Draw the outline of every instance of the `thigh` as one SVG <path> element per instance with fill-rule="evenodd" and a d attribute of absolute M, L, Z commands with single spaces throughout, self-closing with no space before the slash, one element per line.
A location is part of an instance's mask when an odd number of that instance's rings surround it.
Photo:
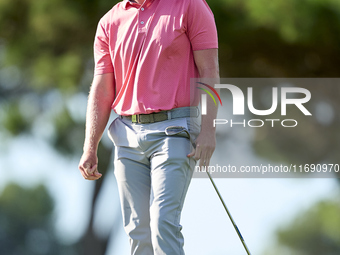
<path fill-rule="evenodd" d="M 150 196 L 150 187 L 151 183 L 150 172 L 150 167 L 147 165 L 134 160 L 128 157 L 115 158 L 114 167 L 114 172 L 117 182 L 123 217 L 124 226 L 132 229 L 141 226 L 148 227 L 150 218 L 149 214 Z M 119 151 L 119 147 L 115 149 Z"/>
<path fill-rule="evenodd" d="M 165 217 L 172 222 L 178 222 L 181 209 L 183 205 L 185 196 L 193 173 L 193 169 L 195 164 L 195 160 L 187 157 L 193 147 L 189 139 L 185 137 L 180 137 L 165 137 L 159 146 L 161 148 L 155 153 L 154 153 L 151 159 L 151 213 L 155 215 L 155 217 Z"/>

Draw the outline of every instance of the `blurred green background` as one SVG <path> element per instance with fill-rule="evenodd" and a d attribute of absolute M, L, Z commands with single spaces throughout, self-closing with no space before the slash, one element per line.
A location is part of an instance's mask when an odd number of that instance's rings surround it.
<path fill-rule="evenodd" d="M 0 0 L 0 153 L 6 158 L 7 148 L 23 137 L 42 140 L 60 158 L 69 159 L 80 158 L 84 136 L 86 98 L 93 75 L 93 65 L 92 48 L 97 22 L 117 1 L 101 0 Z M 219 35 L 220 77 L 340 77 L 340 0 L 209 0 L 209 4 L 215 16 Z M 78 241 L 65 244 L 54 233 L 54 216 L 55 204 L 47 182 L 31 187 L 14 183 L 5 183 L 0 192 L 0 254 L 12 255 L 47 254 L 105 254 L 109 240 L 114 234 L 98 235 L 94 228 L 95 205 L 104 181 L 99 179 L 91 191 L 91 202 L 88 208 L 89 222 Z M 265 254 L 299 254 L 303 255 L 340 254 L 340 200 L 328 199 L 317 203 L 306 211 L 301 213 L 287 226 L 276 231 L 277 240 L 275 253 L 269 252 Z M 339 93 L 337 89 L 328 97 L 337 114 L 330 128 L 316 124 L 314 132 L 320 134 L 319 142 L 311 144 L 309 135 L 295 140 L 288 146 L 281 146 L 280 142 L 292 138 L 286 133 L 281 133 L 278 140 L 274 138 L 278 135 L 266 129 L 255 135 L 263 138 L 252 141 L 255 151 L 270 160 L 277 160 L 278 153 L 287 162 L 296 160 L 297 150 L 306 147 L 312 151 L 313 147 L 322 146 L 324 153 L 314 157 L 315 163 L 337 158 L 340 150 L 339 123 Z M 104 175 L 110 166 L 112 146 L 101 143 L 99 154 L 101 171 Z M 10 169 L 9 165 L 0 165 L 0 174 L 5 175 Z M 35 156 L 47 166 L 54 163 Z M 304 153 L 299 159 L 305 163 L 310 156 L 303 158 Z M 323 93 L 322 88 L 315 93 Z"/>

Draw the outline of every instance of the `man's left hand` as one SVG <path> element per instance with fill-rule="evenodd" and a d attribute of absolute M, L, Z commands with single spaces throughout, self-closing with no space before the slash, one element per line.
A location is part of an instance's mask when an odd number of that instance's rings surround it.
<path fill-rule="evenodd" d="M 190 157 L 194 157 L 196 160 L 200 160 L 199 164 L 200 170 L 202 166 L 208 166 L 212 155 L 215 149 L 216 145 L 216 139 L 215 132 L 213 131 L 201 131 L 196 140 L 196 149 L 193 149 L 191 153 L 186 156 Z"/>

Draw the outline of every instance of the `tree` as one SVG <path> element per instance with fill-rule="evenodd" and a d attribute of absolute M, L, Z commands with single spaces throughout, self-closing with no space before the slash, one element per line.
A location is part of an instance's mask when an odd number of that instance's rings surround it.
<path fill-rule="evenodd" d="M 66 157 L 72 155 L 80 155 L 84 136 L 84 119 L 73 113 L 68 104 L 75 97 L 86 97 L 93 72 L 92 47 L 97 21 L 118 1 L 104 0 L 95 1 L 85 0 L 0 0 L 0 132 L 12 135 L 12 139 L 21 134 L 33 134 L 37 126 L 41 125 L 50 131 L 44 134 L 44 138 L 60 153 Z M 219 33 L 221 77 L 338 77 L 340 60 L 339 47 L 340 39 L 339 22 L 340 6 L 338 0 L 277 0 L 268 2 L 264 0 L 208 0 L 214 13 Z M 311 140 L 309 135 L 300 134 L 293 137 L 284 130 L 279 135 L 272 129 L 263 128 L 257 132 L 254 144 L 257 153 L 272 160 L 283 160 L 277 156 L 282 154 L 285 161 L 295 161 L 302 147 L 310 152 L 298 158 L 306 163 L 305 158 L 312 158 L 317 162 L 329 160 L 328 155 L 335 157 L 339 154 L 338 116 L 332 126 L 326 127 L 319 123 L 315 124 L 313 132 L 316 136 Z M 100 255 L 105 248 L 107 240 L 100 240 L 95 237 L 91 221 L 88 230 L 81 241 L 85 244 L 92 243 Z M 110 149 L 100 145 L 99 166 L 104 176 L 108 166 L 111 153 Z M 320 88 L 311 93 L 324 95 L 329 98 L 332 109 L 337 113 L 339 108 L 337 97 L 338 91 L 324 91 Z M 93 219 L 94 204 L 101 187 L 102 181 L 97 181 L 93 198 L 91 219 Z M 324 154 L 317 151 L 312 154 L 322 139 Z"/>
<path fill-rule="evenodd" d="M 116 1 L 99 1 L 77 0 L 73 1 L 57 0 L 46 1 L 42 0 L 18 0 L 12 1 L 0 0 L 0 71 L 0 105 L 2 109 L 1 130 L 15 139 L 16 136 L 24 133 L 30 135 L 38 123 L 45 128 L 50 127 L 51 132 L 47 133 L 44 138 L 60 153 L 67 157 L 81 154 L 84 137 L 84 119 L 72 113 L 67 104 L 74 97 L 85 96 L 89 89 L 93 67 L 92 54 L 93 40 L 97 23 L 102 15 L 114 5 Z M 80 242 L 84 250 L 82 254 L 93 254 L 92 249 L 96 248 L 96 254 L 104 254 L 106 247 L 107 240 L 102 240 L 94 234 L 93 227 L 94 205 L 102 184 L 102 180 L 95 182 L 95 190 L 92 201 L 91 215 L 88 229 Z M 101 144 L 99 151 L 99 167 L 104 176 L 109 165 L 111 154 L 111 148 L 107 148 Z"/>
<path fill-rule="evenodd" d="M 61 244 L 55 235 L 52 218 L 54 203 L 46 188 L 42 185 L 31 188 L 24 188 L 16 184 L 12 183 L 6 186 L 0 197 L 0 253 L 3 254 L 13 255 L 17 254 L 28 255 L 46 254 L 53 255 L 70 254 L 75 254 L 75 247 L 69 246 L 65 246 Z"/>
<path fill-rule="evenodd" d="M 262 78 L 275 77 L 304 78 L 339 77 L 340 53 L 340 29 L 339 22 L 340 6 L 338 1 L 328 0 L 324 1 L 312 0 L 299 1 L 289 0 L 278 0 L 269 2 L 264 0 L 217 0 L 208 2 L 213 9 L 219 32 L 219 51 L 222 77 L 241 78 Z M 294 130 L 279 128 L 273 128 L 268 125 L 256 130 L 256 134 L 253 144 L 256 153 L 261 157 L 278 162 L 298 164 L 328 162 L 336 162 L 340 151 L 339 116 L 335 113 L 329 123 L 325 123 L 315 118 L 300 118 L 299 112 L 292 109 L 290 113 L 291 118 L 296 117 L 302 122 Z M 339 92 L 338 86 L 334 85 L 330 86 L 321 81 L 318 86 L 300 85 L 310 89 L 313 103 L 308 105 L 315 117 L 317 111 L 323 109 L 329 114 L 338 112 L 340 106 L 338 98 Z M 269 93 L 266 100 L 262 100 L 263 94 L 269 88 L 257 83 L 254 87 L 254 104 L 257 109 L 267 109 L 272 100 Z M 270 117 L 280 119 L 279 113 Z M 244 87 L 250 87 L 248 82 Z"/>
<path fill-rule="evenodd" d="M 340 254 L 340 206 L 339 201 L 335 200 L 325 200 L 319 202 L 308 209 L 300 213 L 286 226 L 282 226 L 277 232 L 278 241 L 277 246 L 271 248 L 264 254 L 276 254 L 281 255 L 285 254 L 302 255 L 317 255 L 321 254 L 328 255 Z"/>

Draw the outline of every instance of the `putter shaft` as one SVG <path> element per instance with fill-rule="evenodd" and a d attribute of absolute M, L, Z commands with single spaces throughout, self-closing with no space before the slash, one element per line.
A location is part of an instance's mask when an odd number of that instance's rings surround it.
<path fill-rule="evenodd" d="M 206 171 L 212 184 L 218 195 L 232 223 L 243 245 L 248 255 L 252 255 L 251 254 L 240 232 L 238 228 L 229 211 L 226 205 L 223 200 L 223 199 L 218 190 L 208 170 Z"/>

